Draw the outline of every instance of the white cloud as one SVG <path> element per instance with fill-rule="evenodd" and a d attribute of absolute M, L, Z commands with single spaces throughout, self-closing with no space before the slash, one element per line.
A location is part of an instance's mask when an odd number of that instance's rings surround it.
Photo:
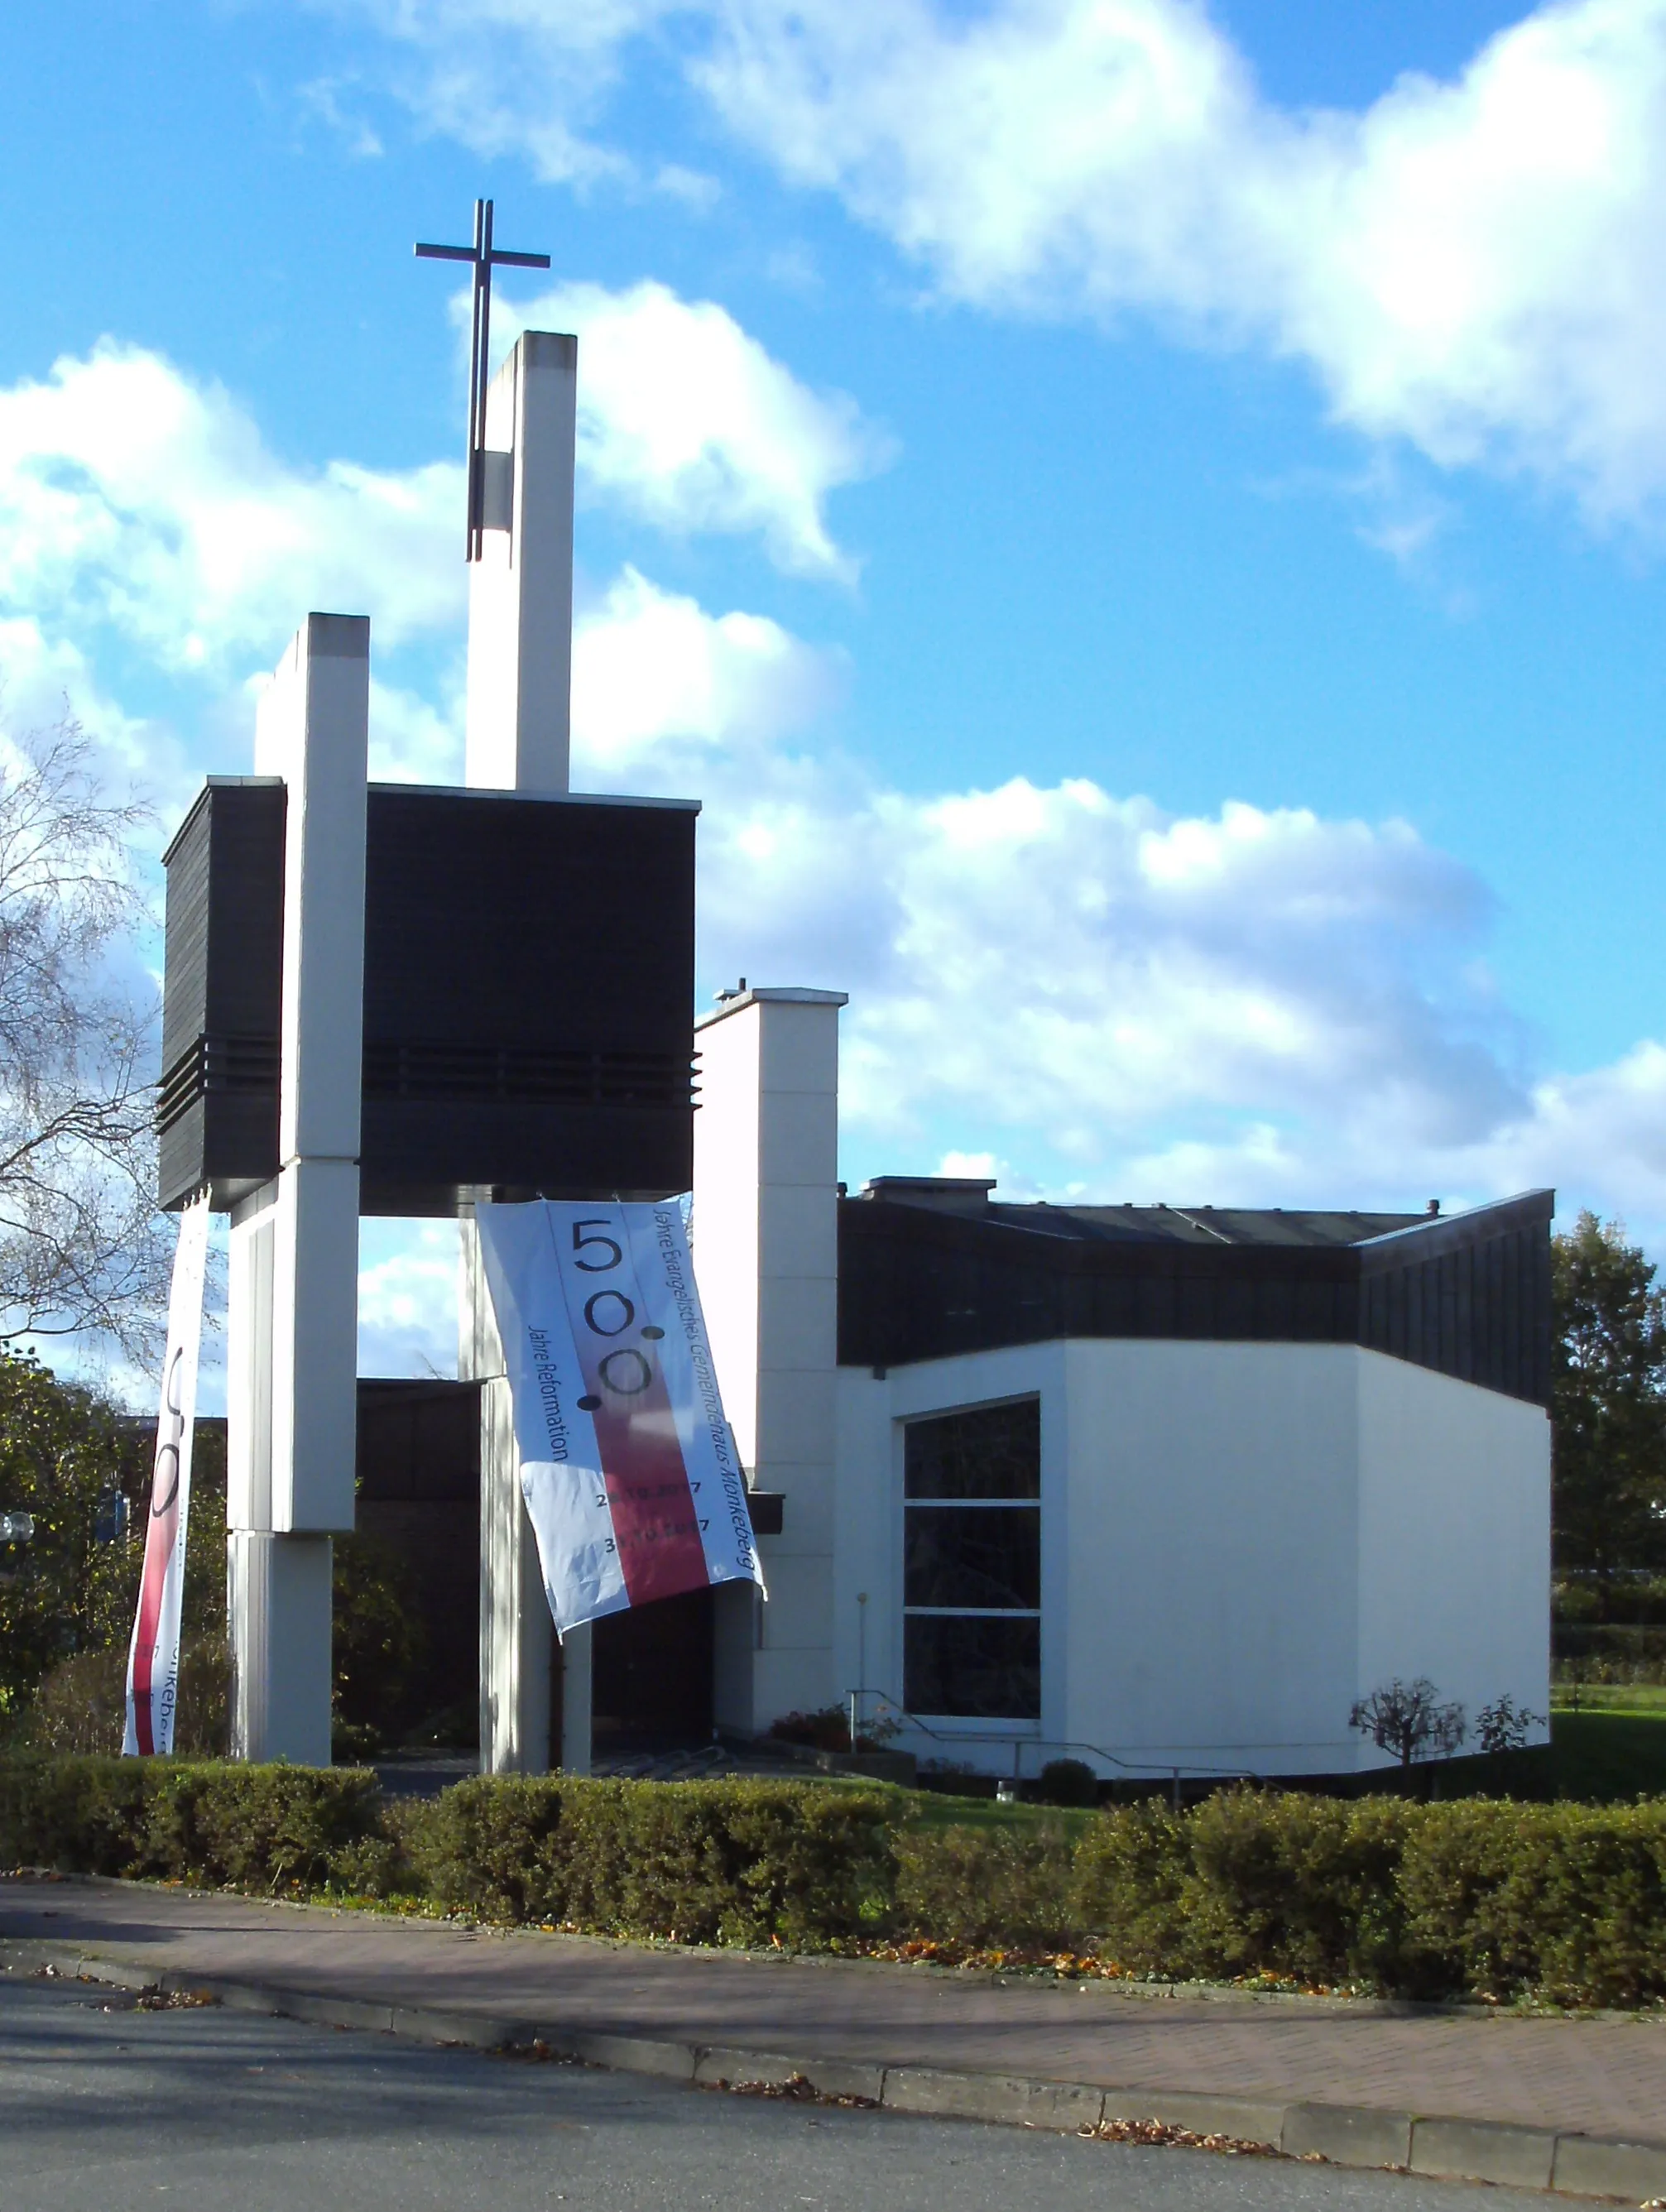
<path fill-rule="evenodd" d="M 1432 1194 L 1458 1203 L 1547 1182 L 1666 1239 L 1666 1043 L 1647 1040 L 1612 1066 L 1574 1075 L 1531 1073 L 1532 1041 L 1491 985 L 1481 955 L 1492 902 L 1474 875 L 1398 823 L 1372 825 L 1231 804 L 1213 817 L 1172 818 L 1146 799 L 1117 799 L 1087 781 L 916 798 L 790 765 L 774 779 L 753 760 L 745 776 L 709 787 L 702 832 L 702 946 L 710 973 L 847 988 L 842 1109 L 848 1166 L 874 1171 L 995 1172 L 1011 1194 L 1250 1203 L 1414 1204 Z"/>
<path fill-rule="evenodd" d="M 85 359 L 61 358 L 47 380 L 0 389 L 0 607 L 59 635 L 112 629 L 167 672 L 223 674 L 228 664 L 274 658 L 309 606 L 368 612 L 384 648 L 459 617 L 465 599 L 464 571 L 455 551 L 462 470 L 453 463 L 384 473 L 339 460 L 317 471 L 294 468 L 270 452 L 252 417 L 218 385 L 198 386 L 157 354 L 104 340 Z"/>
<path fill-rule="evenodd" d="M 367 1219 L 362 1225 L 358 1291 L 359 1372 L 368 1376 L 436 1375 L 448 1378 L 456 1375 L 459 1248 L 457 1227 L 453 1222 Z"/>
<path fill-rule="evenodd" d="M 1474 969 L 1488 902 L 1472 876 L 1398 823 L 1373 827 L 1232 804 L 1213 819 L 1173 820 L 1145 799 L 1116 799 L 1085 780 L 1042 789 L 1019 777 L 1000 789 L 921 799 L 873 789 L 858 798 L 729 788 L 708 799 L 707 939 L 718 967 L 786 975 L 775 939 L 800 960 L 818 936 L 822 957 L 808 981 L 851 988 L 849 1115 L 901 1139 L 952 1126 L 958 1149 L 975 1150 L 1023 1130 L 1058 1158 L 1098 1165 L 1150 1144 L 1158 1130 L 1219 1128 L 1256 1110 L 1316 1133 L 1328 1123 L 1391 1138 L 1395 1154 L 1471 1143 L 1522 1109 L 1516 1027 Z"/>
<path fill-rule="evenodd" d="M 1492 986 L 1483 956 L 1493 902 L 1478 878 L 1398 822 L 1374 824 L 1231 802 L 1209 816 L 1177 817 L 1085 780 L 916 795 L 898 792 L 850 761 L 795 749 L 830 675 L 805 645 L 752 617 L 714 617 L 628 571 L 581 628 L 580 758 L 586 784 L 702 795 L 699 943 L 707 975 L 846 988 L 842 1115 L 850 1172 L 997 1173 L 1007 1194 L 1229 1203 L 1451 1204 L 1542 1182 L 1666 1237 L 1666 1042 L 1646 1041 L 1612 1066 L 1578 1073 L 1536 1072 L 1534 1042 Z M 414 1276 L 392 1269 L 366 1285 L 383 1361 L 426 1295 L 448 1308 L 450 1276 L 424 1251 Z M 431 1358 L 447 1320 L 421 1338 Z M 665 678 L 629 687 L 648 662 Z"/>
<path fill-rule="evenodd" d="M 1491 903 L 1481 883 L 1403 824 L 1341 822 L 1237 802 L 1188 818 L 1078 778 L 1047 788 L 1018 776 L 998 789 L 903 793 L 848 758 L 799 747 L 842 679 L 842 664 L 760 615 L 709 611 L 628 568 L 581 617 L 575 648 L 575 753 L 586 782 L 702 796 L 702 951 L 707 973 L 848 988 L 845 1105 L 851 1139 L 880 1167 L 992 1153 L 1043 1185 L 1118 1195 L 1336 1200 L 1487 1193 L 1531 1179 L 1666 1226 L 1666 1043 L 1647 1041 L 1608 1068 L 1548 1072 L 1488 981 L 1484 957 Z M 31 701 L 61 685 L 100 703 L 117 752 L 152 754 L 163 741 L 101 695 L 96 654 L 64 641 L 82 609 L 171 672 L 271 653 L 331 574 L 358 585 L 386 569 L 380 636 L 455 611 L 460 590 L 450 500 L 428 506 L 435 470 L 381 479 L 344 464 L 316 475 L 286 470 L 225 394 L 196 388 L 154 356 L 108 348 L 0 396 L 0 645 Z M 440 780 L 457 772 L 456 684 L 437 699 L 379 680 L 373 704 L 378 772 Z M 408 1319 L 392 1275 L 367 1291 L 388 1331 Z"/>
<path fill-rule="evenodd" d="M 665 593 L 633 568 L 626 568 L 599 604 L 575 623 L 573 725 L 576 776 L 596 787 L 617 788 L 623 775 L 666 769 L 672 755 L 692 757 L 721 744 L 733 752 L 772 740 L 806 723 L 826 703 L 836 687 L 838 665 L 767 617 L 737 611 L 714 617 L 688 597 Z"/>
<path fill-rule="evenodd" d="M 1545 7 L 1489 42 L 1454 82 L 1408 75 L 1366 111 L 1286 113 L 1262 98 L 1240 54 L 1190 0 L 1004 0 L 970 18 L 914 0 L 858 11 L 830 0 L 731 0 L 699 77 L 722 114 L 793 179 L 839 191 L 855 213 L 931 268 L 947 293 L 990 307 L 1051 313 L 1145 308 L 1215 339 L 1254 339 L 1313 368 L 1337 417 L 1373 435 L 1405 436 L 1444 465 L 1492 460 L 1572 483 L 1599 514 L 1625 514 L 1666 488 L 1666 410 L 1656 368 L 1666 334 L 1662 240 L 1666 234 L 1666 6 L 1659 0 L 1571 0 Z"/>
<path fill-rule="evenodd" d="M 608 92 L 649 34 L 674 21 L 688 76 L 727 128 L 798 185 L 829 191 L 928 272 L 943 295 L 998 312 L 1108 317 L 1134 309 L 1197 341 L 1259 346 L 1309 367 L 1337 419 L 1373 437 L 1408 439 L 1438 464 L 1526 470 L 1576 494 L 1599 519 L 1638 517 L 1666 493 L 1666 0 L 1552 0 L 1489 41 L 1451 82 L 1408 74 L 1365 110 L 1285 111 L 1262 95 L 1246 61 L 1196 0 L 994 0 L 970 10 L 939 0 L 627 0 L 585 6 L 569 0 L 362 0 L 369 13 L 432 72 L 415 97 L 429 119 L 493 150 L 525 147 L 552 173 L 571 173 L 570 133 L 600 124 Z M 470 106 L 433 88 L 467 79 Z"/>
<path fill-rule="evenodd" d="M 587 284 L 567 286 L 503 309 L 498 325 L 575 331 L 580 335 L 579 458 L 581 481 L 596 496 L 669 532 L 759 533 L 775 562 L 789 571 L 850 580 L 856 565 L 831 539 L 824 511 L 830 492 L 873 474 L 891 459 L 891 444 L 843 394 L 812 392 L 715 302 L 684 301 L 662 283 L 645 281 L 621 293 Z"/>
<path fill-rule="evenodd" d="M 622 48 L 684 9 L 679 0 L 333 0 L 337 12 L 367 16 L 410 48 L 411 61 L 395 71 L 391 88 L 429 124 L 478 153 L 493 158 L 512 150 L 527 154 L 544 179 L 587 187 L 603 182 L 638 188 L 659 183 L 664 173 L 647 176 L 629 155 L 589 134 L 622 70 Z M 680 197 L 681 172 L 664 179 L 673 198 Z"/>
<path fill-rule="evenodd" d="M 464 702 L 460 686 L 453 683 L 439 707 L 416 692 L 384 683 L 372 674 L 368 716 L 368 773 L 373 781 L 439 785 L 461 783 L 464 768 Z"/>
<path fill-rule="evenodd" d="M 325 76 L 299 87 L 296 100 L 303 116 L 322 126 L 339 141 L 350 158 L 358 160 L 380 159 L 386 149 L 374 127 L 362 114 L 356 112 L 357 86 L 351 81 Z"/>
<path fill-rule="evenodd" d="M 157 353 L 103 340 L 85 358 L 62 357 L 46 379 L 0 389 L 0 647 L 16 694 L 56 662 L 79 704 L 94 694 L 88 656 L 108 633 L 171 676 L 204 675 L 217 683 L 271 664 L 308 606 L 368 612 L 379 656 L 427 637 L 454 635 L 465 606 L 466 574 L 457 550 L 463 471 L 452 462 L 382 472 L 346 461 L 297 468 L 271 451 L 252 416 L 220 386 L 193 381 Z M 880 463 L 883 444 L 846 400 L 811 394 L 721 310 L 646 283 L 617 296 L 588 287 L 544 303 L 587 332 L 581 456 L 586 480 L 599 498 L 678 532 L 758 531 L 783 567 L 846 577 L 854 566 L 828 535 L 823 509 L 830 491 Z M 378 773 L 432 778 L 449 771 L 456 702 L 440 718 L 410 696 L 383 690 L 376 703 Z M 784 635 L 747 617 L 731 617 L 724 651 L 793 659 Z M 613 710 L 613 743 L 623 743 L 627 710 Z M 629 672 L 634 685 L 654 680 L 647 665 Z"/>
<path fill-rule="evenodd" d="M 9 739 L 53 729 L 66 719 L 78 723 L 94 744 L 105 784 L 112 796 L 135 797 L 167 820 L 177 818 L 195 794 L 200 781 L 178 732 L 163 720 L 130 714 L 108 691 L 84 653 L 70 639 L 48 636 L 31 617 L 0 615 L 0 749 L 9 750 Z"/>

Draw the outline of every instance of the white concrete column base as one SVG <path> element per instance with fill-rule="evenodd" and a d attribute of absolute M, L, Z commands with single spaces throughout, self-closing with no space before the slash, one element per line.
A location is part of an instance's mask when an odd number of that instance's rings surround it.
<path fill-rule="evenodd" d="M 543 1586 L 533 1532 L 520 1496 L 508 1378 L 496 1375 L 482 1384 L 480 1686 L 480 1759 L 482 1772 L 543 1773 L 549 1768 L 552 1624 Z M 584 1730 L 587 1752 L 588 1714 L 587 1705 Z"/>
<path fill-rule="evenodd" d="M 253 1763 L 276 1760 L 324 1767 L 331 1763 L 332 1543 L 329 1536 L 280 1534 L 234 1528 L 228 1538 L 228 1632 L 234 1662 L 231 1702 L 231 1755 Z"/>

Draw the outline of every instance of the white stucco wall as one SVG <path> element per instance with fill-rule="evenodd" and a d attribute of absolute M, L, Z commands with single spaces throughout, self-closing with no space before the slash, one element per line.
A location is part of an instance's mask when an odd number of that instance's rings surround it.
<path fill-rule="evenodd" d="M 1550 1424 L 1544 1410 L 1373 1352 L 1360 1352 L 1359 1692 L 1362 1697 L 1393 1677 L 1428 1676 L 1443 1699 L 1462 1702 L 1472 1729 L 1480 1709 L 1504 1694 L 1542 1717 L 1549 1712 Z M 1385 1755 L 1367 1746 L 1360 1764 L 1382 1764 Z M 1548 1729 L 1541 1726 L 1529 1740 L 1545 1741 Z"/>
<path fill-rule="evenodd" d="M 1347 1346 L 1115 1340 L 1068 1346 L 1069 1553 L 1067 1711 L 1068 1735 L 1146 1766 L 1312 1772 L 1353 1764 L 1347 1720 L 1353 1698 L 1357 1527 L 1355 1352 Z"/>
<path fill-rule="evenodd" d="M 1037 1393 L 1042 1397 L 1043 1710 L 1040 1723 L 933 1721 L 937 1735 L 899 1738 L 926 1755 L 959 1757 L 992 1771 L 1033 1771 L 1049 1756 L 1085 1756 L 1103 1771 L 1335 1772 L 1379 1759 L 1347 1725 L 1353 1699 L 1392 1674 L 1426 1674 L 1474 1711 L 1501 1691 L 1545 1710 L 1548 1555 L 1547 1424 L 1539 1409 L 1347 1346 L 1077 1340 L 908 1365 L 877 1378 L 866 1369 L 839 1371 L 832 1695 L 854 1687 L 902 1697 L 902 1421 L 915 1415 Z"/>

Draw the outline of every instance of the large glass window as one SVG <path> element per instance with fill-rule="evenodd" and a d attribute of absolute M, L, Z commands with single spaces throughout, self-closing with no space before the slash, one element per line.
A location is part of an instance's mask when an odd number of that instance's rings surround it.
<path fill-rule="evenodd" d="M 904 1702 L 921 1715 L 1037 1720 L 1040 1715 L 1040 1401 L 1030 1399 L 910 1421 L 904 1429 Z"/>

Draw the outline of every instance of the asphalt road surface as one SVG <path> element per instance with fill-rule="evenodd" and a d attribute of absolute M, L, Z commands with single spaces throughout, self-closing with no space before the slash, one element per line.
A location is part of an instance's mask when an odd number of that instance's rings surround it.
<path fill-rule="evenodd" d="M 380 2035 L 345 2033 L 214 2008 L 146 2010 L 131 1996 L 93 1984 L 0 1974 L 0 2204 L 8 2212 L 124 2212 L 151 2204 L 179 2212 L 538 2212 L 561 2205 L 596 2212 L 720 2205 L 727 2212 L 798 2212 L 798 2208 L 874 2208 L 879 2212 L 982 2212 L 1044 2206 L 1048 2212 L 1236 2212 L 1236 2208 L 1353 2212 L 1547 2212 L 1545 2197 L 1196 2150 L 1133 2147 L 993 2126 L 808 2106 L 698 2090 L 573 2066 L 425 2048 Z"/>

